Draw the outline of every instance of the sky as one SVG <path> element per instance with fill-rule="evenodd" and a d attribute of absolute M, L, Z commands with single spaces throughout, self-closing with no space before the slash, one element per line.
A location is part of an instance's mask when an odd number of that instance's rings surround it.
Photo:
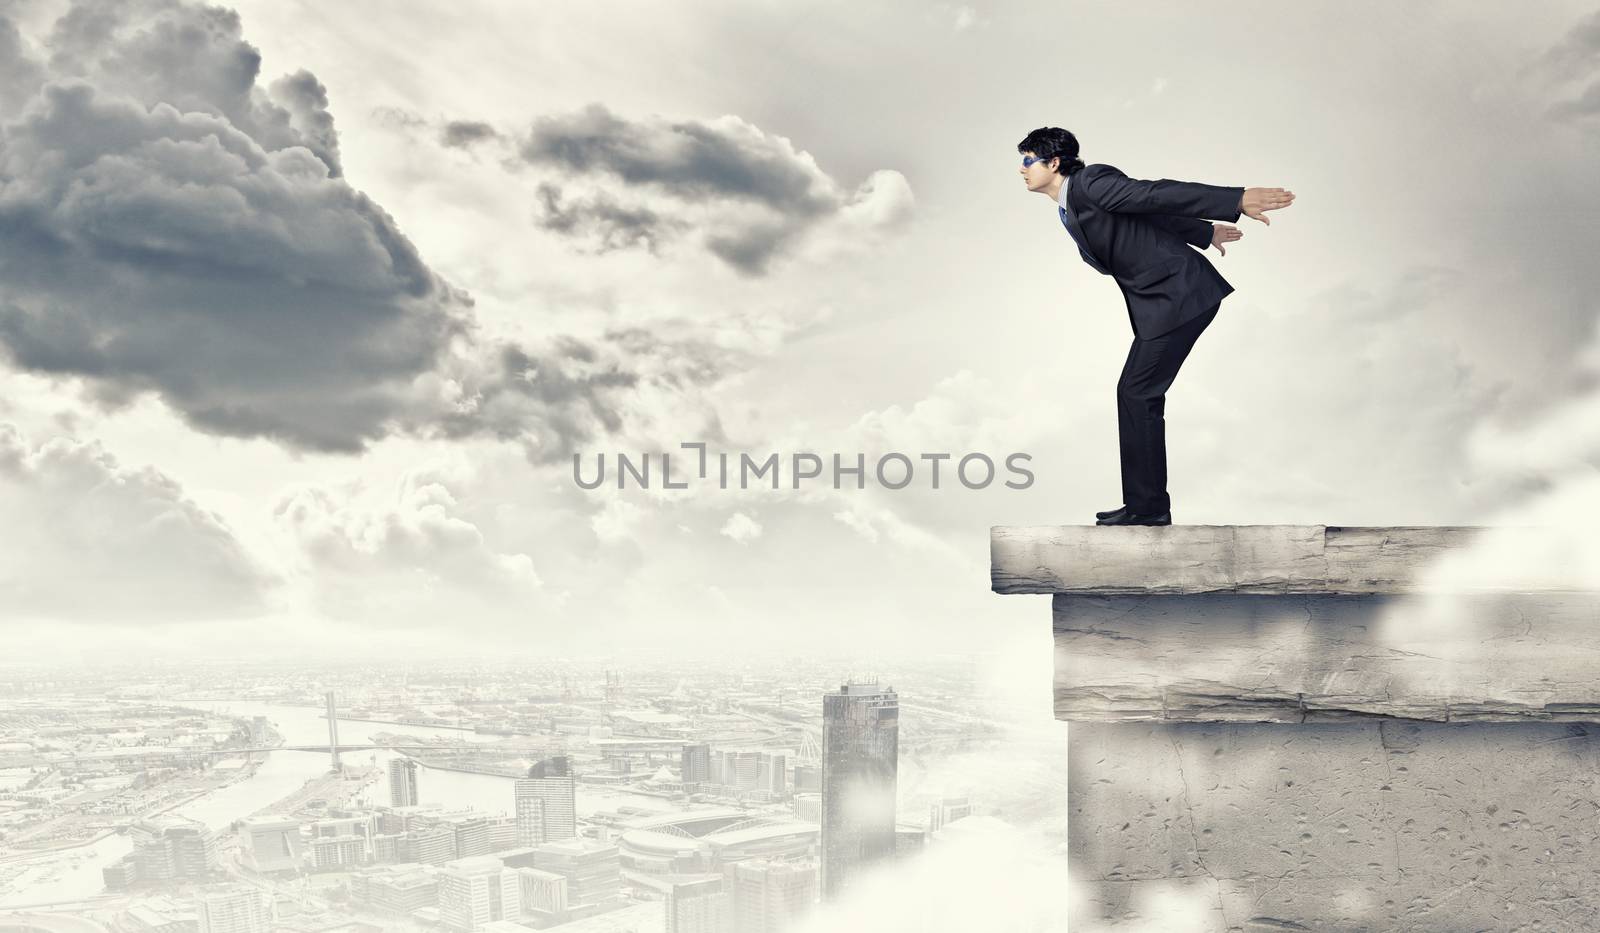
<path fill-rule="evenodd" d="M 1173 520 L 1183 524 L 1443 525 L 1567 521 L 1600 502 L 1599 194 L 1591 180 L 1600 115 L 1600 12 L 1591 4 L 1155 4 L 572 3 L 31 2 L 0 1 L 0 535 L 0 654 L 90 660 L 135 650 L 206 656 L 363 650 L 374 655 L 639 650 L 669 653 L 827 651 L 866 656 L 1000 649 L 1047 664 L 1046 601 L 988 592 L 989 527 L 1083 523 L 1119 502 L 1114 386 L 1132 336 L 1118 290 L 1080 260 L 1046 200 L 1022 186 L 1016 142 L 1038 125 L 1070 128 L 1088 160 L 1134 176 L 1293 189 L 1296 202 L 1210 260 L 1236 288 L 1185 365 L 1166 403 Z M 865 488 L 579 488 L 571 457 L 674 452 L 691 443 L 749 454 L 1029 454 L 1031 486 Z M 1477 558 L 1498 569 L 1529 551 L 1505 544 Z"/>

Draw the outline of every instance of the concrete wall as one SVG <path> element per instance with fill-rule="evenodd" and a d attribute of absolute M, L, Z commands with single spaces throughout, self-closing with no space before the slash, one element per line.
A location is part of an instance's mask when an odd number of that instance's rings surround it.
<path fill-rule="evenodd" d="M 1073 930 L 1373 931 L 1600 930 L 1600 592 L 1433 592 L 1417 583 L 1431 558 L 1472 541 L 1475 529 L 1337 529 L 1320 526 L 1172 527 L 1164 528 L 995 528 L 990 586 L 999 593 L 1050 593 L 1055 647 L 1055 714 L 1070 723 L 1068 760 Z"/>

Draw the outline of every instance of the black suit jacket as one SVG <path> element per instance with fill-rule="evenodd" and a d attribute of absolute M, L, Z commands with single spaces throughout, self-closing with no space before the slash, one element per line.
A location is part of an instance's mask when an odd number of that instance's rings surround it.
<path fill-rule="evenodd" d="M 1244 188 L 1168 180 L 1146 181 L 1131 179 L 1110 164 L 1090 164 L 1072 173 L 1068 185 L 1067 205 L 1089 252 L 1122 289 L 1135 335 L 1143 339 L 1160 336 L 1204 313 L 1234 290 L 1205 257 L 1187 246 L 1206 247 L 1211 243 L 1212 226 L 1205 218 L 1237 221 Z"/>

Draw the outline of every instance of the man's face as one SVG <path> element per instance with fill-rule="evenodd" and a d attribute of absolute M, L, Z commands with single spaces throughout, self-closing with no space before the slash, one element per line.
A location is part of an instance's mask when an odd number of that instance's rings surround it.
<path fill-rule="evenodd" d="M 1033 161 L 1025 167 L 1018 167 L 1029 191 L 1040 191 L 1045 189 L 1056 174 L 1054 166 L 1059 164 L 1059 159 L 1054 159 L 1039 161 Z M 1037 154 L 1025 151 L 1022 155 L 1024 161 L 1035 159 Z"/>

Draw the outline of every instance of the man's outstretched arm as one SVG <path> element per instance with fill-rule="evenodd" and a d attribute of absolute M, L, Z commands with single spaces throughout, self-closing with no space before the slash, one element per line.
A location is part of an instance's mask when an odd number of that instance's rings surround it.
<path fill-rule="evenodd" d="M 1122 213 L 1171 215 L 1184 218 L 1237 220 L 1244 206 L 1245 187 L 1239 186 L 1220 186 L 1166 179 L 1147 181 L 1130 178 L 1112 166 L 1100 165 L 1080 171 L 1085 195 L 1105 210 Z"/>
<path fill-rule="evenodd" d="M 1235 227 L 1224 224 L 1214 224 L 1204 221 L 1167 215 L 1142 215 L 1141 220 L 1152 223 L 1172 233 L 1191 245 L 1203 249 L 1214 246 L 1220 254 L 1225 255 L 1224 243 L 1231 242 L 1241 238 L 1243 234 Z"/>
<path fill-rule="evenodd" d="M 1213 225 L 1207 221 L 1162 214 L 1151 214 L 1140 218 L 1177 236 L 1190 245 L 1203 249 L 1211 244 L 1213 236 Z"/>

